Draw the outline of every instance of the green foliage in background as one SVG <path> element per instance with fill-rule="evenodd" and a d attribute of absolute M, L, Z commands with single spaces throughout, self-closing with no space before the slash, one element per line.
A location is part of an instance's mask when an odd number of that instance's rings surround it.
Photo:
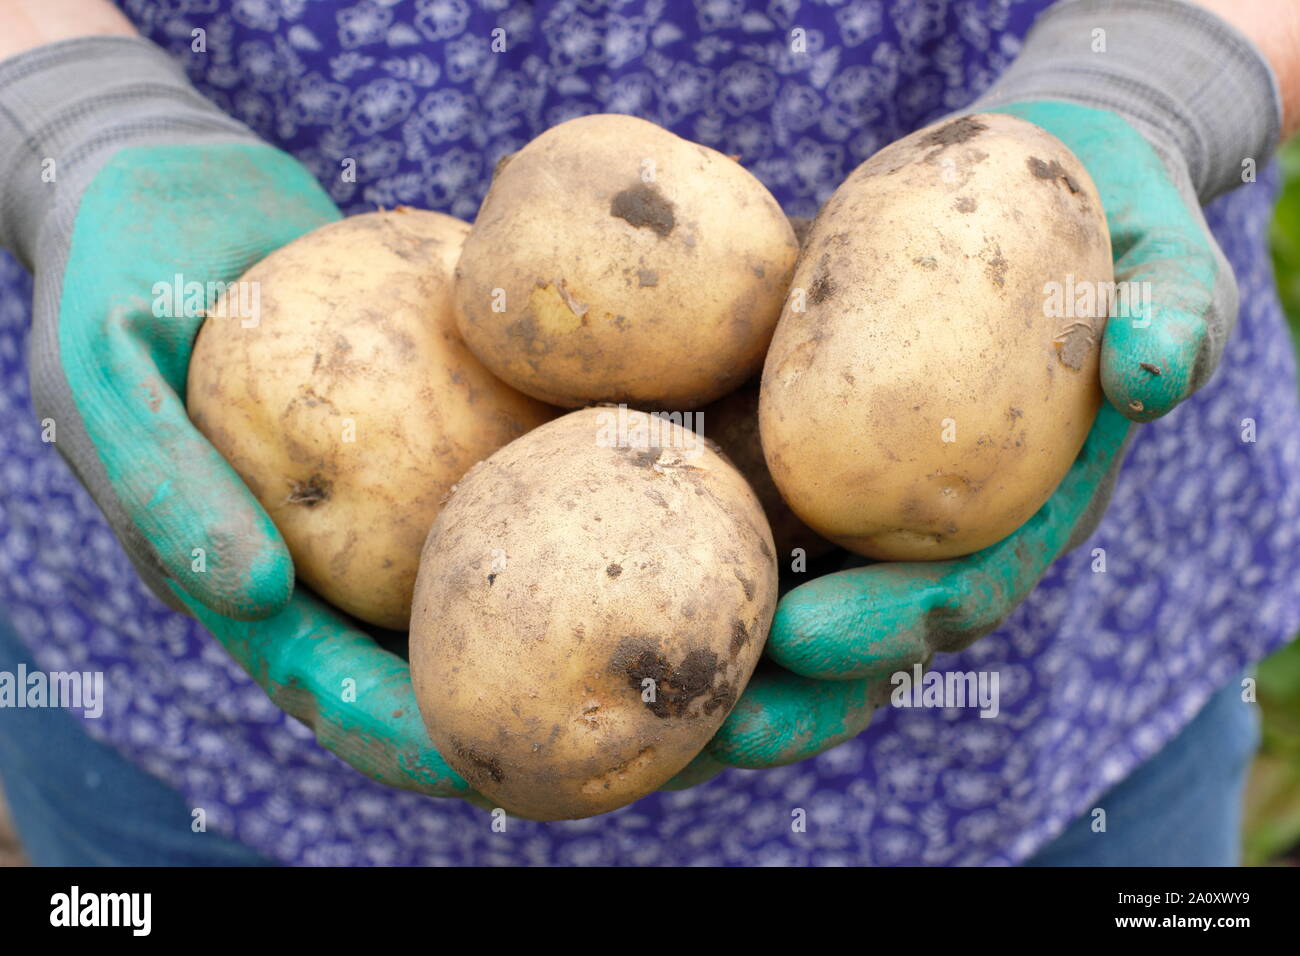
<path fill-rule="evenodd" d="M 1300 138 L 1285 147 L 1280 154 L 1280 163 L 1283 179 L 1283 189 L 1276 206 L 1270 233 L 1270 243 L 1280 297 L 1295 339 L 1298 353 L 1300 353 Z"/>
<path fill-rule="evenodd" d="M 1256 759 L 1246 797 L 1244 854 L 1246 864 L 1300 864 L 1300 641 L 1296 641 L 1261 662 L 1258 672 L 1258 694 L 1263 720 L 1262 748 Z M 1271 228 L 1270 240 L 1279 293 L 1300 355 L 1300 139 L 1285 147 L 1280 157 L 1284 183 Z"/>

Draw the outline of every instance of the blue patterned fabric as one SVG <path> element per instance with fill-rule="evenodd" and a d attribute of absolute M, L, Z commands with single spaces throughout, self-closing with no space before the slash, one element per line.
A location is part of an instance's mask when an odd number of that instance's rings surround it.
<path fill-rule="evenodd" d="M 936 659 L 938 668 L 1000 671 L 1001 716 L 982 720 L 974 709 L 886 711 L 862 736 L 804 764 L 765 772 L 731 771 L 692 791 L 653 795 L 624 810 L 592 820 L 547 824 L 511 820 L 501 834 L 473 807 L 386 789 L 363 778 L 316 745 L 308 731 L 280 713 L 197 625 L 164 609 L 143 587 L 94 505 L 41 435 L 30 406 L 25 365 L 31 283 L 12 259 L 0 256 L 0 604 L 43 668 L 105 671 L 105 716 L 84 726 L 206 811 L 209 825 L 278 860 L 307 863 L 978 864 L 1022 862 L 1189 722 L 1218 686 L 1287 639 L 1300 624 L 1300 421 L 1293 356 L 1272 284 L 1264 235 L 1277 180 L 1273 170 L 1212 206 L 1208 217 L 1242 285 L 1242 316 L 1216 376 L 1200 394 L 1135 439 L 1107 517 L 1090 542 L 1060 561 L 1006 625 L 965 652 Z M 977 96 L 1011 60 L 1042 1 L 983 0 L 699 0 L 695 3 L 477 0 L 335 3 L 314 0 L 128 0 L 122 6 L 145 35 L 175 52 L 203 93 L 309 165 L 348 213 L 405 202 L 473 218 L 496 159 L 560 120 L 589 111 L 630 111 L 741 158 L 792 214 L 810 215 L 852 168 L 881 146 Z M 792 28 L 806 30 L 808 57 L 790 54 Z M 207 54 L 190 53 L 192 29 L 206 30 Z M 1106 573 L 1093 573 L 1091 549 L 1106 548 Z M 348 157 L 358 160 L 356 183 L 337 175 Z M 506 29 L 507 51 L 491 52 L 494 28 Z M 807 832 L 791 832 L 795 810 L 806 810 Z M 1256 441 L 1242 441 L 1246 419 L 1254 423 Z"/>

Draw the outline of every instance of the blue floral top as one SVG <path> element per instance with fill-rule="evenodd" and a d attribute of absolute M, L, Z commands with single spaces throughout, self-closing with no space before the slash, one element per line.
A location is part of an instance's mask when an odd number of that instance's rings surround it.
<path fill-rule="evenodd" d="M 105 671 L 105 714 L 85 727 L 204 808 L 212 826 L 279 860 L 310 863 L 766 863 L 1013 863 L 1025 859 L 1182 728 L 1216 687 L 1283 642 L 1300 626 L 1300 420 L 1293 355 L 1273 288 L 1264 236 L 1277 181 L 1272 170 L 1211 206 L 1207 217 L 1240 278 L 1242 313 L 1217 375 L 1199 395 L 1134 440 L 1107 517 L 1090 543 L 1062 559 L 1006 625 L 962 654 L 938 657 L 936 667 L 1000 672 L 1001 715 L 981 720 L 976 709 L 889 709 L 862 735 L 814 760 L 773 771 L 731 771 L 692 791 L 653 795 L 619 812 L 583 821 L 545 824 L 511 820 L 503 834 L 480 809 L 383 788 L 342 764 L 276 708 L 197 624 L 162 607 L 141 584 L 97 509 L 41 434 L 30 404 L 25 358 L 31 283 L 13 259 L 0 255 L 0 604 L 44 668 Z M 312 168 L 348 214 L 404 202 L 473 218 L 496 160 L 562 119 L 593 111 L 632 112 L 733 155 L 764 181 L 791 215 L 810 215 L 857 164 L 894 139 L 972 100 L 1007 66 L 1044 0 L 611 0 L 358 0 L 125 0 L 123 8 L 144 34 L 175 53 L 203 94 Z M 808 56 L 790 54 L 792 29 L 803 28 Z M 356 182 L 338 177 L 343 157 L 357 158 Z M 1106 573 L 1092 571 L 1092 548 L 1106 548 Z M 207 53 L 190 52 L 194 29 L 204 29 Z M 794 809 L 807 811 L 803 833 L 791 826 Z"/>

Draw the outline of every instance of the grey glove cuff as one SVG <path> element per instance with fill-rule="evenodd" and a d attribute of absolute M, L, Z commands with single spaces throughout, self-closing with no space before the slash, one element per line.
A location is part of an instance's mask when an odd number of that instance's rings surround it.
<path fill-rule="evenodd" d="M 34 264 L 42 228 L 55 223 L 68 234 L 80 194 L 106 160 L 122 146 L 207 140 L 244 141 L 256 139 L 244 125 L 222 113 L 195 90 L 177 64 L 160 48 L 141 37 L 80 37 L 46 45 L 0 61 L 0 246 L 14 251 L 30 269 Z"/>
<path fill-rule="evenodd" d="M 130 37 L 83 37 L 51 44 L 0 61 L 0 246 L 14 251 L 35 274 L 31 355 L 31 389 L 38 416 L 59 422 L 57 448 L 105 514 L 137 571 L 158 597 L 175 610 L 188 613 L 169 588 L 160 562 L 117 498 L 83 422 L 61 366 L 58 332 L 59 303 L 75 217 L 85 188 L 111 156 L 123 147 L 153 144 L 257 141 L 249 129 L 222 113 L 197 93 L 170 57 L 150 41 Z"/>
<path fill-rule="evenodd" d="M 1180 0 L 1062 0 L 1039 16 L 1015 62 L 972 108 L 976 111 L 1016 101 L 1052 98 L 1113 111 L 1129 122 L 1153 145 L 1168 168 L 1185 166 L 1198 199 L 1204 203 L 1241 183 L 1244 160 L 1265 163 L 1280 141 L 1281 100 L 1277 82 L 1264 56 L 1243 34 L 1210 11 Z"/>

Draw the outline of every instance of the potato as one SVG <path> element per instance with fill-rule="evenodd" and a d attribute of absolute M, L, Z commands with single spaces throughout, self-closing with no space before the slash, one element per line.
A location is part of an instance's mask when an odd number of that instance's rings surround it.
<path fill-rule="evenodd" d="M 491 376 L 460 342 L 449 307 L 452 271 L 468 225 L 439 213 L 401 209 L 351 217 L 320 228 L 271 254 L 241 277 L 244 290 L 257 289 L 260 303 L 256 324 L 235 314 L 230 289 L 202 325 L 190 362 L 187 401 L 192 420 L 253 491 L 285 539 L 300 578 L 336 607 L 380 627 L 406 629 L 422 543 L 450 487 L 474 464 L 514 438 L 553 417 L 556 411 L 514 391 Z"/>
<path fill-rule="evenodd" d="M 705 435 L 716 443 L 747 480 L 758 498 L 773 534 L 779 564 L 790 560 L 794 549 L 802 549 L 808 558 L 815 558 L 829 553 L 835 546 L 812 530 L 798 518 L 782 498 L 769 472 L 762 449 L 759 422 L 760 387 L 756 379 L 699 411 Z"/>
<path fill-rule="evenodd" d="M 1099 347 L 1113 280 L 1109 234 L 1097 190 L 1079 161 L 1061 142 L 1033 124 L 1001 114 L 979 114 L 925 128 L 882 150 L 858 168 L 828 201 L 814 223 L 764 368 L 760 406 L 761 439 L 773 478 L 786 501 L 812 529 L 858 553 L 884 560 L 940 559 L 974 552 L 1012 533 L 1046 501 L 1075 458 L 1100 406 Z M 1091 288 L 1102 299 L 1079 314 L 1052 315 L 1053 283 L 1065 290 Z"/>
<path fill-rule="evenodd" d="M 416 698 L 433 742 L 444 757 L 481 794 L 512 812 L 535 819 L 579 818 L 618 808 L 659 787 L 684 767 L 712 737 L 744 688 L 763 649 L 778 593 L 771 534 L 756 497 L 736 469 L 690 430 L 665 421 L 651 434 L 646 413 L 624 411 L 629 428 L 618 430 L 619 409 L 591 408 L 568 414 L 518 439 L 474 468 L 459 484 L 430 531 L 422 557 L 411 621 L 410 660 Z"/>
<path fill-rule="evenodd" d="M 795 235 L 777 203 L 763 185 L 734 160 L 633 116 L 593 115 L 570 120 L 543 133 L 500 166 L 467 241 L 456 271 L 455 299 L 458 327 L 471 350 L 497 375 L 526 394 L 569 408 L 606 401 L 677 411 L 696 408 L 736 388 L 759 371 L 798 255 Z"/>

